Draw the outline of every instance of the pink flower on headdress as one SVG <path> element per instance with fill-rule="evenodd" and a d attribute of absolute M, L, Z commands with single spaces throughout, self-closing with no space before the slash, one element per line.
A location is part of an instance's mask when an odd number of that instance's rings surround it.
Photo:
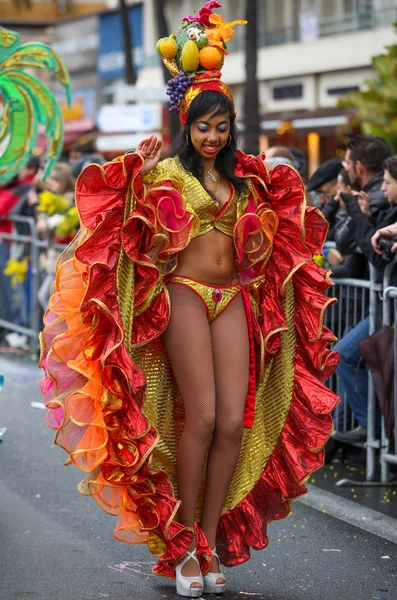
<path fill-rule="evenodd" d="M 204 6 L 198 13 L 194 15 L 190 15 L 184 18 L 183 21 L 197 22 L 200 26 L 207 28 L 212 26 L 208 18 L 213 14 L 212 11 L 213 8 L 221 8 L 221 4 L 214 0 L 209 0 Z"/>

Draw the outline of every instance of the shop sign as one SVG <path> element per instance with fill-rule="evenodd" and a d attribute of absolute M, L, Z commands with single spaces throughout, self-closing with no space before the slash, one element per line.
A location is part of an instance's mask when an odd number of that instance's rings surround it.
<path fill-rule="evenodd" d="M 136 134 L 126 134 L 103 136 L 99 136 L 96 140 L 95 144 L 99 152 L 113 152 L 122 151 L 135 150 L 145 135 L 134 133 Z M 161 140 L 162 135 L 159 131 L 152 132 Z"/>
<path fill-rule="evenodd" d="M 115 104 L 103 105 L 99 111 L 97 119 L 97 123 L 100 130 L 105 133 L 138 132 L 151 132 L 155 130 L 161 130 L 162 126 L 162 105 L 158 103 L 150 104 L 137 104 L 131 105 Z"/>
<path fill-rule="evenodd" d="M 116 79 L 124 76 L 125 68 L 125 60 L 121 19 L 119 11 L 100 15 L 99 26 L 98 78 L 102 79 Z M 128 18 L 131 30 L 132 44 L 132 53 L 135 65 L 139 69 L 143 63 L 143 42 L 142 27 L 143 17 L 142 4 L 129 7 L 128 14 Z"/>

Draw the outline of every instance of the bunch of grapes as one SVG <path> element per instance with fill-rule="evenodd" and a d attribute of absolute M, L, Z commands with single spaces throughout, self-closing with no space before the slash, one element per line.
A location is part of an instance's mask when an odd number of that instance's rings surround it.
<path fill-rule="evenodd" d="M 191 82 L 186 73 L 182 73 L 174 78 L 169 80 L 167 89 L 166 93 L 169 97 L 170 105 L 169 112 L 175 112 L 179 111 L 179 102 L 183 97 L 187 89 L 191 84 Z"/>

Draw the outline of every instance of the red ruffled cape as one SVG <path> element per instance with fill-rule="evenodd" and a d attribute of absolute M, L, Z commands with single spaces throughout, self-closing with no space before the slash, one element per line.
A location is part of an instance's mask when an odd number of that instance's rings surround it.
<path fill-rule="evenodd" d="M 149 390 L 155 360 L 167 360 L 161 352 L 161 335 L 168 323 L 169 303 L 163 279 L 176 265 L 178 252 L 187 246 L 197 226 L 197 218 L 183 198 L 183 182 L 172 178 L 150 186 L 140 176 L 142 160 L 138 154 L 130 154 L 105 165 L 89 165 L 78 179 L 76 197 L 82 231 L 61 258 L 41 340 L 42 352 L 41 365 L 45 370 L 42 386 L 50 427 L 56 430 L 55 442 L 69 454 L 69 461 L 88 474 L 80 486 L 81 493 L 91 495 L 104 510 L 118 518 L 114 537 L 128 543 L 146 543 L 159 560 L 154 572 L 174 578 L 174 560 L 184 555 L 192 540 L 193 531 L 176 521 L 177 505 L 172 459 L 183 418 L 183 405 L 177 395 L 166 425 L 172 429 L 167 453 L 163 449 L 167 434 L 162 416 L 157 422 Z M 257 396 L 251 409 L 252 429 L 246 429 L 240 463 L 219 525 L 217 545 L 222 563 L 230 567 L 249 559 L 250 548 L 261 549 L 267 545 L 267 522 L 289 515 L 291 500 L 307 492 L 303 482 L 323 464 L 325 444 L 332 430 L 331 413 L 339 399 L 322 384 L 336 368 L 337 355 L 326 348 L 335 338 L 324 325 L 325 307 L 334 300 L 323 295 L 330 284 L 327 273 L 312 261 L 313 254 L 321 252 L 328 227 L 318 209 L 306 208 L 303 184 L 297 172 L 283 164 L 267 172 L 261 155 L 257 158 L 238 153 L 237 175 L 247 179 L 249 191 L 235 228 L 235 246 L 240 265 L 240 275 L 251 310 L 253 381 Z M 196 525 L 197 545 L 204 573 L 210 568 L 211 552 L 200 528 Z M 256 456 L 251 469 L 244 468 Z M 161 394 L 170 394 L 163 384 Z"/>

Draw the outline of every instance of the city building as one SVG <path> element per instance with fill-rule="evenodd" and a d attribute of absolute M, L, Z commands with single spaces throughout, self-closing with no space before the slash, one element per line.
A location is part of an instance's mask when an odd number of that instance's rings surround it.
<path fill-rule="evenodd" d="M 338 98 L 346 92 L 365 87 L 365 80 L 372 76 L 371 58 L 397 39 L 393 25 L 397 16 L 397 2 L 388 0 L 259 0 L 258 30 L 259 38 L 257 79 L 259 83 L 262 139 L 262 148 L 276 144 L 296 146 L 307 155 L 310 171 L 314 170 L 319 162 L 334 155 L 340 143 L 339 133 L 348 120 L 348 113 L 337 108 Z M 239 27 L 229 48 L 230 53 L 223 69 L 224 79 L 232 87 L 242 130 L 244 117 L 243 96 L 245 81 L 244 27 Z M 161 77 L 161 70 L 153 64 L 153 49 L 157 35 L 155 19 L 145 20 L 145 57 L 147 67 L 142 71 L 140 85 L 148 85 Z M 177 24 L 185 14 L 190 14 L 201 3 L 196 0 L 166 0 L 165 6 L 168 23 Z M 245 15 L 245 0 L 229 0 L 224 3 L 224 19 L 242 19 Z M 147 15 L 154 11 L 153 0 L 145 2 Z"/>
<path fill-rule="evenodd" d="M 365 87 L 365 80 L 372 75 L 371 58 L 397 39 L 392 23 L 397 20 L 397 1 L 388 0 L 258 0 L 258 61 L 257 78 L 259 82 L 262 149 L 277 144 L 297 146 L 307 155 L 310 172 L 322 160 L 334 155 L 340 144 L 340 131 L 348 123 L 348 113 L 337 108 L 338 99 L 344 92 Z M 141 101 L 146 104 L 165 102 L 164 75 L 155 46 L 159 36 L 156 0 L 128 0 L 134 62 L 139 77 L 134 90 L 127 90 L 123 79 L 124 65 L 123 40 L 118 0 L 85 0 L 33 1 L 31 10 L 16 7 L 16 2 L 0 0 L 0 23 L 21 32 L 25 40 L 34 31 L 40 32 L 45 41 L 50 41 L 66 62 L 72 79 L 73 105 L 70 110 L 64 107 L 67 134 L 72 137 L 84 132 L 103 104 Z M 230 53 L 224 67 L 224 79 L 232 88 L 235 97 L 240 129 L 244 132 L 245 28 L 240 26 L 228 48 Z M 191 14 L 203 4 L 205 0 L 164 0 L 163 5 L 169 33 L 175 30 L 184 15 Z M 242 19 L 245 15 L 246 0 L 222 0 L 224 20 Z M 126 142 L 134 138 L 118 138 Z M 117 140 L 112 139 L 113 147 L 117 146 Z"/>

